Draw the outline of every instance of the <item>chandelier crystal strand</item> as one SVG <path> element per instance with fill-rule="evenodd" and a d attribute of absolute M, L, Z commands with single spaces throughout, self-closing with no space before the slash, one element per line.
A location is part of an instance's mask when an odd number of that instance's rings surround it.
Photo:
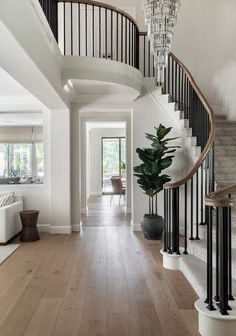
<path fill-rule="evenodd" d="M 164 83 L 164 75 L 165 69 L 168 64 L 168 56 L 171 50 L 171 43 L 174 35 L 173 31 L 175 26 L 177 22 L 177 15 L 181 5 L 180 0 L 145 0 L 145 23 L 147 27 L 148 36 L 149 42 L 150 40 L 151 51 L 154 56 L 154 66 L 156 70 L 157 83 Z"/>

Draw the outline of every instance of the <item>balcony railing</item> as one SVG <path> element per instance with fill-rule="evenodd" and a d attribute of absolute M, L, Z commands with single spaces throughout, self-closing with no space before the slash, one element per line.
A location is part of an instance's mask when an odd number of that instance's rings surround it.
<path fill-rule="evenodd" d="M 150 43 L 145 32 L 140 32 L 134 19 L 126 13 L 110 5 L 95 1 L 85 0 L 39 0 L 46 17 L 57 40 L 61 51 L 63 55 L 76 56 L 85 56 L 90 57 L 103 58 L 127 64 L 141 70 L 145 77 L 155 77 L 154 63 L 154 59 L 150 51 Z"/>
<path fill-rule="evenodd" d="M 95 1 L 73 0 L 58 0 L 58 41 L 61 51 L 64 55 L 77 56 L 84 56 L 109 59 L 127 64 L 139 68 L 139 30 L 133 18 L 126 13 L 106 4 L 100 3 Z"/>

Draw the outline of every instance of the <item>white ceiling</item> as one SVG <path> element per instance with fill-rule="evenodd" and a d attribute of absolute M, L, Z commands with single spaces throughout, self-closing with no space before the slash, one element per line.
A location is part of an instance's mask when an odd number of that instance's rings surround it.
<path fill-rule="evenodd" d="M 31 96 L 29 92 L 15 80 L 3 69 L 0 66 L 0 96 L 26 96 Z"/>
<path fill-rule="evenodd" d="M 0 113 L 0 126 L 39 126 L 43 125 L 43 113 L 39 112 L 33 113 L 21 113 L 17 112 L 19 113 Z"/>
<path fill-rule="evenodd" d="M 43 113 L 39 112 L 34 113 L 28 112 L 24 112 L 31 109 L 37 110 L 38 105 L 38 101 L 22 86 L 14 79 L 2 68 L 0 66 L 0 126 L 38 126 L 43 124 Z M 19 109 L 22 111 L 17 111 Z"/>

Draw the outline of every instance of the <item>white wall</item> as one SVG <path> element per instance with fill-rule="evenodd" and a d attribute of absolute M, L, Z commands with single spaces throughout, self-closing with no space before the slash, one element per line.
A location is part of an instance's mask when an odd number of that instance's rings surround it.
<path fill-rule="evenodd" d="M 178 136 L 181 138 L 171 144 L 180 145 L 181 149 L 176 153 L 173 161 L 173 165 L 166 171 L 172 178 L 173 182 L 182 177 L 183 177 L 186 172 L 186 162 L 185 145 L 182 131 L 178 128 L 176 126 L 170 117 L 164 113 L 147 93 L 144 87 L 142 96 L 135 101 L 133 109 L 132 129 L 133 135 L 133 147 L 132 167 L 140 164 L 140 161 L 136 152 L 136 148 L 144 148 L 150 146 L 150 142 L 145 137 L 145 133 L 155 133 L 154 126 L 158 127 L 161 122 L 166 127 L 174 127 L 170 135 L 173 136 Z M 132 188 L 133 192 L 132 207 L 132 225 L 134 230 L 138 229 L 143 216 L 148 212 L 148 198 L 137 184 L 137 178 L 133 176 L 133 183 Z M 158 194 L 158 211 L 160 215 L 164 216 L 164 209 L 163 192 Z"/>
<path fill-rule="evenodd" d="M 182 0 L 182 7 L 179 13 L 178 22 L 175 31 L 175 35 L 173 43 L 173 51 L 193 73 L 194 77 L 211 105 L 212 105 L 216 113 L 227 113 L 231 119 L 236 119 L 236 102 L 234 98 L 235 94 L 236 80 L 236 44 L 235 40 L 236 24 L 235 16 L 236 10 L 236 4 L 235 0 L 229 0 L 225 1 L 219 0 Z"/>
<path fill-rule="evenodd" d="M 102 174 L 102 157 L 101 147 L 102 137 L 126 137 L 126 132 L 125 128 L 94 128 L 90 130 L 89 144 L 90 164 L 89 174 L 90 178 L 89 189 L 89 194 L 101 194 L 102 192 L 101 178 Z"/>
<path fill-rule="evenodd" d="M 51 229 L 52 233 L 56 232 L 65 233 L 71 233 L 71 192 L 70 194 L 71 186 L 71 168 L 70 137 L 70 110 L 52 110 L 50 113 L 50 143 L 51 165 L 50 173 L 51 191 Z"/>

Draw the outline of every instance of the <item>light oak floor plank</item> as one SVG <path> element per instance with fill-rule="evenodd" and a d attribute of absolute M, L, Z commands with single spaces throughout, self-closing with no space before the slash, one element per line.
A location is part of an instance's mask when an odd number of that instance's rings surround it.
<path fill-rule="evenodd" d="M 120 210 L 118 204 L 109 205 L 109 198 L 95 197 L 89 202 L 89 215 L 83 218 L 83 229 L 81 233 L 69 235 L 57 235 L 41 234 L 41 241 L 24 245 L 5 262 L 0 267 L 0 336 L 130 336 L 198 336 L 197 314 L 193 307 L 197 296 L 184 277 L 181 272 L 164 270 L 162 266 L 161 243 L 144 240 L 142 233 L 132 233 L 130 229 L 130 217 L 125 214 L 122 206 Z"/>

